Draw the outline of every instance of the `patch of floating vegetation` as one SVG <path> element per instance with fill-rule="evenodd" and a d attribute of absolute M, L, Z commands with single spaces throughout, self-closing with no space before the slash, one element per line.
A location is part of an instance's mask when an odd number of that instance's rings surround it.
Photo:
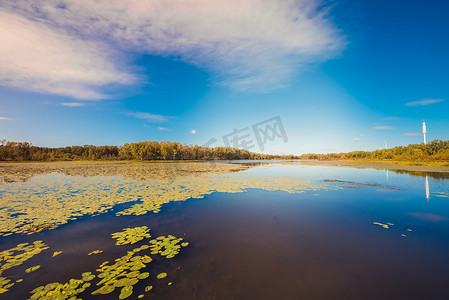
<path fill-rule="evenodd" d="M 33 266 L 25 270 L 26 273 L 30 273 L 35 271 L 39 269 L 41 266 L 39 265 L 35 265 L 37 266 Z"/>
<path fill-rule="evenodd" d="M 107 294 L 112 293 L 117 288 L 122 288 L 121 294 L 128 295 L 129 289 L 123 291 L 123 287 L 132 286 L 139 282 L 139 281 L 148 277 L 149 273 L 145 272 L 141 273 L 140 270 L 146 267 L 146 265 L 152 261 L 152 258 L 146 255 L 138 255 L 139 252 L 149 248 L 147 244 L 137 248 L 136 248 L 131 251 L 128 251 L 126 255 L 116 259 L 114 264 L 110 265 L 108 261 L 101 264 L 97 270 L 101 273 L 97 276 L 103 279 L 96 285 L 101 287 L 92 293 L 92 295 Z"/>
<path fill-rule="evenodd" d="M 29 299 L 43 300 L 52 299 L 60 299 L 81 300 L 81 298 L 76 297 L 92 284 L 89 281 L 95 278 L 95 275 L 87 276 L 83 275 L 83 279 L 71 279 L 66 283 L 62 284 L 57 282 L 46 284 L 48 285 L 38 287 L 31 291 L 32 295 Z"/>
<path fill-rule="evenodd" d="M 151 230 L 146 226 L 141 226 L 143 227 L 127 228 L 123 229 L 123 231 L 114 233 L 112 235 L 113 238 L 117 239 L 116 245 L 119 245 L 134 244 L 144 239 L 145 238 L 150 238 L 151 236 L 149 232 Z"/>
<path fill-rule="evenodd" d="M 155 241 L 165 241 L 163 247 L 167 246 L 169 250 L 171 245 L 172 249 L 168 252 L 175 251 L 179 254 L 179 250 L 175 245 L 183 240 L 170 235 L 168 237 L 162 236 L 150 241 L 152 245 L 143 245 L 130 251 L 128 251 L 126 255 L 116 259 L 114 265 L 109 265 L 108 261 L 102 263 L 97 270 L 101 273 L 97 276 L 103 279 L 96 284 L 99 288 L 92 293 L 92 295 L 109 294 L 115 291 L 116 288 L 121 290 L 120 291 L 119 299 L 124 299 L 130 296 L 133 292 L 133 286 L 141 280 L 148 278 L 151 275 L 147 272 L 141 272 L 153 259 L 147 255 L 139 255 L 140 252 L 148 249 L 152 250 L 151 254 L 155 254 L 152 248 L 156 244 L 151 242 Z M 167 273 L 162 273 L 156 276 L 158 279 L 167 277 Z M 150 286 L 146 286 L 145 292 L 148 292 L 154 287 Z M 162 249 L 158 247 L 157 254 Z"/>
<path fill-rule="evenodd" d="M 23 264 L 24 262 L 45 250 L 49 248 L 43 241 L 36 241 L 31 244 L 27 243 L 22 243 L 13 248 L 0 252 L 0 275 L 6 270 Z M 10 287 L 14 285 L 14 282 L 11 283 L 11 280 L 5 277 L 0 277 L 0 294 L 7 292 Z M 41 266 L 36 266 L 28 269 L 27 268 L 27 273 L 31 272 L 31 269 L 34 268 L 32 271 L 36 270 Z M 15 282 L 21 282 L 20 280 Z"/>
<path fill-rule="evenodd" d="M 52 256 L 53 257 L 54 257 L 64 252 L 62 251 L 55 251 Z"/>
<path fill-rule="evenodd" d="M 50 248 L 42 241 L 36 241 L 31 244 L 27 243 L 18 244 L 16 247 L 0 252 L 0 276 L 2 272 L 8 269 L 22 264 L 29 259 L 45 250 Z"/>
<path fill-rule="evenodd" d="M 154 259 L 142 252 L 146 251 L 154 254 L 158 253 L 167 252 L 162 256 L 167 256 L 179 253 L 180 248 L 188 245 L 187 241 L 179 245 L 183 239 L 170 235 L 166 236 L 162 236 L 150 241 L 150 244 L 145 244 L 130 251 L 125 255 L 116 259 L 114 265 L 107 261 L 103 262 L 97 269 L 98 275 L 87 272 L 82 273 L 82 279 L 71 279 L 64 284 L 55 282 L 40 286 L 30 292 L 32 295 L 30 299 L 42 300 L 47 299 L 60 299 L 79 300 L 78 296 L 91 286 L 90 282 L 97 277 L 101 280 L 96 284 L 98 288 L 91 293 L 93 295 L 105 295 L 113 293 L 116 289 L 120 291 L 118 298 L 125 299 L 131 296 L 135 286 L 139 281 L 147 279 L 150 275 L 148 272 L 141 272 Z M 0 292 L 5 291 L 14 284 L 4 277 L 0 277 Z M 130 229 L 138 229 L 145 233 L 150 230 L 144 226 Z M 162 279 L 168 277 L 167 273 L 160 273 L 155 277 Z M 146 286 L 144 291 L 148 292 L 152 290 L 154 286 Z M 18 245 L 21 250 L 28 245 Z M 140 294 L 137 298 L 143 298 L 144 294 Z"/>
<path fill-rule="evenodd" d="M 7 292 L 11 286 L 12 287 L 15 283 L 10 281 L 12 280 L 5 277 L 0 277 L 0 294 Z"/>
<path fill-rule="evenodd" d="M 371 187 L 376 187 L 393 190 L 402 190 L 401 188 L 393 186 L 389 186 L 383 185 L 377 183 L 373 183 L 357 182 L 340 180 L 332 179 L 324 179 L 323 182 L 332 183 L 336 183 L 344 185 L 346 188 L 350 188 Z"/>
<path fill-rule="evenodd" d="M 373 222 L 374 225 L 377 225 L 382 227 L 386 229 L 389 229 L 389 226 L 393 226 L 395 224 L 391 223 L 387 223 L 385 224 L 377 222 Z"/>
<path fill-rule="evenodd" d="M 438 197 L 449 198 L 449 193 L 443 192 L 434 192 L 434 194 L 433 192 L 434 196 Z"/>
<path fill-rule="evenodd" d="M 151 247 L 150 245 L 151 254 L 161 254 L 159 255 L 164 256 L 167 258 L 172 258 L 178 254 L 181 248 L 181 247 L 185 247 L 188 246 L 188 242 L 181 243 L 182 242 L 183 238 L 177 238 L 171 235 L 166 236 L 168 237 L 162 236 L 161 236 L 157 238 L 150 241 Z"/>
<path fill-rule="evenodd" d="M 145 292 L 148 292 L 152 290 L 153 288 L 153 286 L 148 286 L 145 288 Z"/>
<path fill-rule="evenodd" d="M 302 180 L 289 177 L 218 177 L 203 176 L 201 177 L 191 178 L 188 180 L 179 180 L 167 185 L 159 185 L 148 187 L 148 191 L 151 191 L 151 197 L 141 197 L 141 203 L 136 204 L 129 208 L 117 213 L 117 215 L 143 215 L 149 212 L 159 213 L 162 205 L 174 201 L 184 201 L 190 198 L 202 198 L 206 195 L 216 192 L 227 193 L 238 193 L 245 192 L 249 189 L 261 189 L 269 191 L 284 191 L 290 193 L 304 193 L 307 191 L 312 191 L 325 190 L 325 191 L 338 189 L 338 187 L 332 187 L 324 185 L 314 185 L 307 181 Z"/>
<path fill-rule="evenodd" d="M 103 250 L 95 250 L 89 253 L 88 252 L 89 257 L 91 255 L 103 253 Z"/>
<path fill-rule="evenodd" d="M 75 161 L 65 162 L 40 162 L 18 163 L 10 163 L 0 162 L 0 185 L 3 181 L 7 183 L 14 182 L 26 182 L 31 178 L 39 175 L 43 175 L 56 172 L 68 176 L 82 176 L 86 177 L 103 176 L 118 176 L 133 180 L 172 180 L 176 178 L 202 174 L 224 174 L 249 169 L 249 164 L 220 163 L 190 162 L 138 162 L 123 161 L 117 162 L 104 161 L 98 162 L 91 161 L 85 162 Z M 260 162 L 254 165 L 263 164 Z"/>
<path fill-rule="evenodd" d="M 214 192 L 239 193 L 255 188 L 271 191 L 284 191 L 290 193 L 303 193 L 307 191 L 334 190 L 339 188 L 323 185 L 314 185 L 307 181 L 288 177 L 218 177 L 203 175 L 204 176 L 178 178 L 172 181 L 143 181 L 131 180 L 118 177 L 85 177 L 79 176 L 71 177 L 55 174 L 35 177 L 25 183 L 13 183 L 0 185 L 0 206 L 4 208 L 0 210 L 0 235 L 6 236 L 12 233 L 27 233 L 31 234 L 46 229 L 52 229 L 85 215 L 94 215 L 110 211 L 116 205 L 136 201 L 142 201 L 129 208 L 117 213 L 117 215 L 141 215 L 151 212 L 158 213 L 162 205 L 174 201 L 184 201 L 190 198 L 201 198 Z"/>

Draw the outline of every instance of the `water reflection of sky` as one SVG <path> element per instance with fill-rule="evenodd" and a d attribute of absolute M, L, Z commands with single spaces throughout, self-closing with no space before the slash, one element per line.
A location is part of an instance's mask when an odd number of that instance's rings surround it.
<path fill-rule="evenodd" d="M 226 174 L 218 177 L 292 177 L 307 180 L 316 185 L 324 184 L 339 187 L 335 190 L 311 190 L 301 194 L 251 189 L 243 193 L 214 193 L 202 199 L 189 199 L 184 202 L 171 202 L 163 205 L 160 213 L 140 216 L 116 216 L 115 212 L 131 205 L 126 203 L 115 207 L 114 211 L 93 217 L 82 217 L 56 229 L 29 236 L 15 235 L 0 238 L 0 251 L 24 241 L 44 240 L 51 248 L 51 253 L 34 257 L 29 263 L 33 265 L 42 264 L 41 270 L 23 277 L 23 270 L 31 266 L 25 264 L 2 275 L 21 277 L 25 279 L 20 288 L 12 288 L 5 299 L 26 299 L 29 290 L 39 285 L 54 281 L 62 281 L 79 277 L 80 273 L 94 270 L 101 262 L 118 258 L 133 247 L 115 246 L 109 235 L 125 227 L 148 226 L 154 236 L 171 234 L 184 237 L 191 245 L 173 261 L 155 260 L 149 271 L 153 278 L 148 280 L 156 287 L 147 299 L 294 299 L 445 299 L 449 297 L 447 276 L 449 243 L 449 215 L 448 180 L 428 176 L 418 176 L 383 170 L 277 164 L 262 164 L 240 173 Z M 155 275 L 166 270 L 174 284 L 169 289 L 166 283 L 153 279 Z M 103 249 L 104 253 L 94 256 L 85 256 L 94 249 Z M 57 176 L 58 180 L 70 185 L 71 179 Z M 55 258 L 50 257 L 53 251 L 64 251 Z M 82 299 L 101 299 L 87 294 Z M 142 290 L 146 285 L 142 283 L 134 288 Z M 99 189 L 108 189 L 99 182 Z M 113 181 L 120 181 L 120 177 L 112 177 Z"/>

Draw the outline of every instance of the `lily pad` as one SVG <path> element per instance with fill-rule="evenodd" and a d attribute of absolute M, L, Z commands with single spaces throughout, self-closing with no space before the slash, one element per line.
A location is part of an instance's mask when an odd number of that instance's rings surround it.
<path fill-rule="evenodd" d="M 57 251 L 55 252 L 54 252 L 52 257 L 54 257 L 64 252 L 62 251 Z"/>
<path fill-rule="evenodd" d="M 25 270 L 26 273 L 30 273 L 35 271 L 41 267 L 40 265 L 36 265 L 36 266 L 31 267 Z"/>
<path fill-rule="evenodd" d="M 152 290 L 153 286 L 148 286 L 145 288 L 145 292 L 148 292 Z"/>
<path fill-rule="evenodd" d="M 133 287 L 131 286 L 126 286 L 124 287 L 123 287 L 119 296 L 119 299 L 124 299 L 129 297 L 133 292 Z"/>
<path fill-rule="evenodd" d="M 140 280 L 145 279 L 149 277 L 149 273 L 147 272 L 145 272 L 140 274 L 136 277 Z"/>
<path fill-rule="evenodd" d="M 151 236 L 149 233 L 150 229 L 146 226 L 141 226 L 143 227 L 126 228 L 122 230 L 124 231 L 113 233 L 112 236 L 113 238 L 117 239 L 116 245 L 120 245 L 133 244 L 144 239 L 145 238 L 150 238 Z"/>

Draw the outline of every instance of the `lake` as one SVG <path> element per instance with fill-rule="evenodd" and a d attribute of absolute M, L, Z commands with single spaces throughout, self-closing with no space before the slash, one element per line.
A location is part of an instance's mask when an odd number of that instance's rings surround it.
<path fill-rule="evenodd" d="M 0 299 L 171 299 L 449 299 L 449 183 L 447 173 L 429 173 L 308 165 L 297 162 L 239 163 L 91 163 L 60 163 L 41 165 L 9 167 L 0 186 Z"/>

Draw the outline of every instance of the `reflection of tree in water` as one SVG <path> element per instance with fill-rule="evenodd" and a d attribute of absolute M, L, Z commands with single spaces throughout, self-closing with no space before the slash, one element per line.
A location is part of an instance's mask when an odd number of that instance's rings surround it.
<path fill-rule="evenodd" d="M 425 177 L 427 176 L 436 179 L 449 179 L 449 173 L 447 172 L 432 172 L 418 171 L 398 170 L 390 170 L 396 173 L 403 174 L 408 174 L 414 176 L 418 176 Z"/>

